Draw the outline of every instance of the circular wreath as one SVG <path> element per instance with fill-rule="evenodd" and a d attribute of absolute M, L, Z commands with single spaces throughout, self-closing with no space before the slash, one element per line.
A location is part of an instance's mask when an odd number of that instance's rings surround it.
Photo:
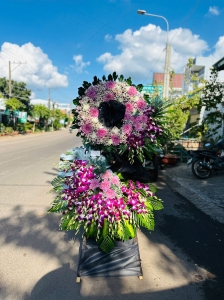
<path fill-rule="evenodd" d="M 117 146 L 121 144 L 127 144 L 132 147 L 143 146 L 145 137 L 149 137 L 153 141 L 155 140 L 156 134 L 160 132 L 160 128 L 156 126 L 151 115 L 153 108 L 148 105 L 144 99 L 143 95 L 133 86 L 131 86 L 126 82 L 118 82 L 111 80 L 107 81 L 99 81 L 98 84 L 91 85 L 86 89 L 84 94 L 81 98 L 76 108 L 76 123 L 79 133 L 85 140 L 85 142 L 93 145 L 100 144 L 106 146 L 112 145 Z"/>

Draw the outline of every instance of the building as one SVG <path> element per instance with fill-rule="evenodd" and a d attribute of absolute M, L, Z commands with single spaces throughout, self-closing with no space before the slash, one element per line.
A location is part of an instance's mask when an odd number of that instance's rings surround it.
<path fill-rule="evenodd" d="M 5 110 L 5 106 L 4 99 L 2 98 L 0 98 L 0 124 L 2 122 L 3 116 Z"/>
<path fill-rule="evenodd" d="M 162 99 L 163 90 L 163 86 L 161 85 L 157 85 L 147 84 L 149 85 L 144 85 L 142 90 L 141 93 L 144 94 L 148 94 L 150 98 L 150 95 L 154 97 L 156 96 Z"/>
<path fill-rule="evenodd" d="M 60 103 L 55 101 L 49 100 L 37 99 L 33 99 L 29 102 L 33 105 L 41 104 L 45 106 L 50 109 L 60 109 L 62 112 L 67 114 L 68 115 L 72 114 L 71 113 L 72 107 L 71 103 Z"/>
<path fill-rule="evenodd" d="M 182 95 L 182 94 L 183 74 L 172 74 L 170 75 L 169 94 L 169 98 L 174 99 L 175 99 Z M 164 73 L 154 73 L 153 76 L 153 83 L 156 85 L 164 85 Z"/>
<path fill-rule="evenodd" d="M 183 89 L 183 95 L 193 91 L 194 85 L 196 84 L 201 85 L 200 81 L 201 79 L 205 80 L 209 80 L 211 72 L 212 67 L 218 70 L 219 72 L 219 76 L 218 78 L 219 82 L 223 82 L 224 84 L 224 57 L 223 57 L 212 65 L 204 58 L 195 58 L 193 61 L 193 66 L 189 68 L 188 66 L 185 66 L 183 71 L 184 77 L 182 91 Z M 191 112 L 190 120 L 190 124 L 193 123 L 198 122 L 198 124 L 201 124 L 203 120 L 208 113 L 209 112 L 205 110 L 205 107 L 202 107 L 201 111 L 199 113 L 196 109 L 192 109 Z M 192 82 L 190 76 L 190 75 L 194 75 L 194 74 L 198 76 L 198 82 Z M 218 133 L 219 136 L 224 136 L 224 124 L 223 124 Z M 220 104 L 218 108 L 220 111 L 224 113 L 224 109 L 222 105 Z M 211 129 L 217 125 L 214 124 L 211 128 Z"/>

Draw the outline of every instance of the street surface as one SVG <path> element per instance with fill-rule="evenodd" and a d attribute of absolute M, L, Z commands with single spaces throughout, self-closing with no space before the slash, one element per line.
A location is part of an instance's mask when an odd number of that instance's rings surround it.
<path fill-rule="evenodd" d="M 60 154 L 71 148 L 82 145 L 80 139 L 75 137 L 75 131 L 70 135 L 67 129 L 57 132 L 25 136 L 1 138 L 0 143 L 0 300 L 47 300 L 116 299 L 182 300 L 186 299 L 199 300 L 215 300 L 224 299 L 224 263 L 223 259 L 224 247 L 224 228 L 221 224 L 207 216 L 186 199 L 178 194 L 165 183 L 166 178 L 162 171 L 156 184 L 159 190 L 157 195 L 163 199 L 165 209 L 156 213 L 156 230 L 150 234 L 146 229 L 138 233 L 139 245 L 143 271 L 143 280 L 133 277 L 107 278 L 103 277 L 93 278 L 82 277 L 81 283 L 76 283 L 76 274 L 79 256 L 79 248 L 81 235 L 75 236 L 73 232 L 64 232 L 58 230 L 60 215 L 45 214 L 54 198 L 54 193 L 48 193 L 51 188 L 50 182 L 57 174 L 57 165 Z"/>

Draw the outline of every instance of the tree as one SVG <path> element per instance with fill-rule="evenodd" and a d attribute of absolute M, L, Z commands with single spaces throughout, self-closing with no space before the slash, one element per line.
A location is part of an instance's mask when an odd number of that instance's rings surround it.
<path fill-rule="evenodd" d="M 214 69 L 211 69 L 210 81 L 206 82 L 206 83 L 201 92 L 201 97 L 198 105 L 198 109 L 201 110 L 203 106 L 207 112 L 208 111 L 203 121 L 205 125 L 206 125 L 211 128 L 210 129 L 207 135 L 208 137 L 212 137 L 217 134 L 219 129 L 222 128 L 224 120 L 224 85 L 223 83 L 218 81 L 218 71 Z"/>
<path fill-rule="evenodd" d="M 54 128 L 54 127 L 58 127 L 58 124 L 60 124 L 60 120 L 64 119 L 65 118 L 65 114 L 60 111 L 62 110 L 58 109 L 54 109 L 50 111 L 50 114 L 49 119 L 51 120 L 52 128 L 52 132 Z"/>
<path fill-rule="evenodd" d="M 26 84 L 23 82 L 18 82 L 13 80 L 11 81 L 12 87 L 12 96 L 19 100 L 25 107 L 24 109 L 29 113 L 31 109 L 30 102 L 31 90 L 29 90 L 26 88 Z M 8 79 L 7 81 L 5 77 L 1 78 L 0 79 L 0 92 L 4 97 L 5 98 L 9 99 L 10 98 L 9 94 L 9 90 Z"/>
<path fill-rule="evenodd" d="M 184 78 L 185 82 L 193 88 L 186 94 L 173 101 L 173 105 L 170 107 L 174 111 L 170 114 L 171 120 L 171 126 L 170 131 L 178 138 L 188 131 L 188 136 L 197 137 L 201 139 L 207 130 L 207 126 L 204 124 L 199 125 L 199 122 L 190 123 L 191 110 L 196 108 L 199 114 L 200 110 L 199 104 L 201 99 L 201 95 L 203 87 L 206 83 L 204 79 L 199 77 L 197 72 L 192 72 L 193 60 L 194 59 L 190 58 L 188 60 L 186 71 Z M 187 124 L 188 130 L 183 130 L 185 129 Z M 173 73 L 170 75 L 173 76 Z"/>
<path fill-rule="evenodd" d="M 50 111 L 47 107 L 42 104 L 36 104 L 38 105 L 34 105 L 31 110 L 30 113 L 32 117 L 40 119 L 41 118 L 45 120 L 45 125 L 46 127 L 46 122 L 50 116 Z M 34 121 L 33 131 L 35 131 L 35 123 Z"/>
<path fill-rule="evenodd" d="M 12 98 L 5 100 L 5 104 L 6 108 L 7 109 L 15 111 L 16 110 L 21 110 L 25 108 L 25 106 L 22 102 L 15 98 Z"/>

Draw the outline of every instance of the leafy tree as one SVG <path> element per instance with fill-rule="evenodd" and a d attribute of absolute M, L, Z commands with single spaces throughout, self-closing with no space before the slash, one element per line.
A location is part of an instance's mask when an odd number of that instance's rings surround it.
<path fill-rule="evenodd" d="M 28 113 L 29 114 L 31 108 L 30 103 L 31 90 L 29 90 L 26 88 L 26 84 L 23 82 L 18 82 L 13 80 L 11 81 L 12 85 L 12 96 L 18 99 L 25 107 L 25 109 Z M 4 97 L 5 98 L 9 99 L 9 90 L 8 79 L 7 81 L 5 77 L 1 78 L 0 79 L 0 92 Z"/>
<path fill-rule="evenodd" d="M 200 125 L 197 122 L 191 123 L 190 122 L 191 109 L 196 109 L 200 112 L 199 104 L 201 99 L 201 95 L 203 87 L 206 82 L 204 79 L 200 78 L 196 72 L 192 72 L 193 60 L 194 59 L 190 58 L 188 60 L 186 72 L 184 78 L 185 82 L 192 87 L 192 91 L 190 91 L 186 94 L 176 99 L 171 102 L 172 104 L 170 108 L 172 110 L 169 115 L 170 120 L 169 124 L 171 133 L 173 138 L 176 139 L 180 138 L 184 133 L 188 132 L 188 136 L 197 137 L 201 139 L 204 133 L 206 132 L 207 128 L 204 124 Z M 174 75 L 173 70 L 171 74 L 171 80 Z M 189 129 L 184 130 L 186 127 L 187 124 Z"/>
<path fill-rule="evenodd" d="M 54 127 L 59 127 L 60 121 L 60 120 L 65 118 L 65 114 L 60 111 L 62 110 L 58 109 L 54 109 L 50 111 L 50 114 L 49 118 L 51 121 L 52 125 L 52 129 L 53 131 Z"/>
<path fill-rule="evenodd" d="M 51 113 L 49 109 L 45 106 L 42 104 L 36 104 L 38 105 L 33 105 L 31 110 L 30 113 L 32 117 L 37 118 L 40 120 L 41 117 L 44 121 L 46 127 L 46 122 L 49 118 Z M 33 131 L 35 131 L 35 123 L 34 121 Z"/>
<path fill-rule="evenodd" d="M 5 104 L 6 108 L 14 111 L 15 110 L 21 110 L 25 108 L 25 106 L 22 102 L 15 98 L 11 98 L 6 100 L 5 99 Z"/>
<path fill-rule="evenodd" d="M 203 121 L 205 127 L 207 125 L 210 129 L 207 135 L 208 137 L 212 137 L 217 134 L 219 129 L 222 128 L 224 119 L 224 85 L 223 83 L 218 81 L 218 71 L 214 69 L 211 69 L 210 81 L 206 82 L 206 83 L 201 92 L 201 97 L 198 105 L 198 109 L 201 110 L 203 106 L 207 112 L 208 111 Z"/>

